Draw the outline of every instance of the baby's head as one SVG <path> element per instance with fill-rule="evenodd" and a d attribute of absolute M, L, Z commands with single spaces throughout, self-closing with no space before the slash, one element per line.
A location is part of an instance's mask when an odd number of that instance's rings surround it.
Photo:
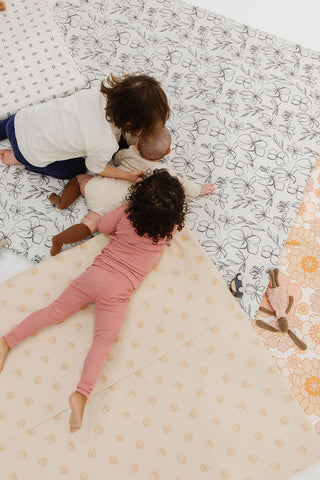
<path fill-rule="evenodd" d="M 139 150 L 142 157 L 148 160 L 157 161 L 164 157 L 166 155 L 170 153 L 171 137 L 169 130 L 165 127 L 162 127 L 161 129 L 147 136 L 140 137 L 137 146 Z"/>

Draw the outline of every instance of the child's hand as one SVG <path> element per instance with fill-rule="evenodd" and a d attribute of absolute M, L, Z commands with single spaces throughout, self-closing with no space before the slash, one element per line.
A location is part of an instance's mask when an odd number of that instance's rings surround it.
<path fill-rule="evenodd" d="M 200 196 L 204 196 L 205 195 L 214 193 L 215 189 L 215 187 L 213 183 L 206 183 L 208 184 L 203 184 L 201 187 Z"/>
<path fill-rule="evenodd" d="M 138 171 L 130 172 L 129 174 L 129 178 L 128 180 L 133 183 L 137 183 L 141 181 L 145 178 L 145 174 L 144 171 L 140 170 L 136 170 Z"/>

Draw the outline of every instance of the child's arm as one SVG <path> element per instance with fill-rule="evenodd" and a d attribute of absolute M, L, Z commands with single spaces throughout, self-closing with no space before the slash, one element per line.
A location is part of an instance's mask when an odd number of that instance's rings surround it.
<path fill-rule="evenodd" d="M 143 174 L 142 170 L 137 170 L 133 172 L 127 172 L 121 169 L 115 167 L 111 165 L 107 164 L 105 168 L 99 175 L 106 177 L 126 180 L 132 183 L 136 183 L 142 180 L 143 178 Z"/>
<path fill-rule="evenodd" d="M 107 235 L 115 231 L 118 223 L 124 213 L 125 206 L 124 208 L 123 206 L 105 214 L 100 220 L 98 224 L 98 230 L 102 233 Z"/>

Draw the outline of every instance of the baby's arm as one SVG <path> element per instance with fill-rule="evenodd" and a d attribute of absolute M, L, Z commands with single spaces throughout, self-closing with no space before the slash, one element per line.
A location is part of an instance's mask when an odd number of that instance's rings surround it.
<path fill-rule="evenodd" d="M 203 196 L 209 194 L 210 194 L 214 193 L 215 189 L 215 187 L 213 183 L 206 183 L 208 184 L 203 184 L 201 187 L 200 194 L 198 195 Z"/>
<path fill-rule="evenodd" d="M 119 168 L 117 168 L 111 165 L 107 164 L 104 170 L 98 174 L 105 177 L 121 179 L 126 180 L 132 183 L 140 182 L 143 178 L 143 171 L 141 170 L 137 170 L 133 172 L 127 172 Z"/>
<path fill-rule="evenodd" d="M 187 179 L 186 177 L 178 175 L 178 177 L 181 181 L 185 190 L 185 193 L 187 197 L 192 198 L 197 198 L 195 197 L 211 194 L 214 192 L 215 188 L 213 183 L 209 183 L 201 185 L 193 181 Z M 171 175 L 176 176 L 177 174 L 178 173 L 171 168 L 167 168 L 169 172 Z"/>

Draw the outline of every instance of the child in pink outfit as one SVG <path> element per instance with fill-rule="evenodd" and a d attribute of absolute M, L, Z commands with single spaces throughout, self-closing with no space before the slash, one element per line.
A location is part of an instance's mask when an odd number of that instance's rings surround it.
<path fill-rule="evenodd" d="M 102 216 L 98 226 L 100 233 L 111 234 L 111 241 L 94 260 L 91 266 L 73 282 L 64 291 L 53 303 L 29 316 L 0 340 L 0 372 L 8 352 L 25 338 L 42 328 L 62 321 L 90 302 L 95 303 L 96 313 L 94 335 L 92 345 L 85 360 L 81 377 L 75 392 L 70 395 L 69 402 L 71 407 L 70 432 L 80 430 L 86 401 L 92 391 L 113 343 L 119 332 L 128 302 L 132 293 L 157 262 L 168 241 L 176 230 L 182 230 L 186 208 L 184 189 L 178 179 L 171 176 L 165 169 L 157 170 L 143 181 L 132 186 L 126 200 L 128 204 Z"/>

